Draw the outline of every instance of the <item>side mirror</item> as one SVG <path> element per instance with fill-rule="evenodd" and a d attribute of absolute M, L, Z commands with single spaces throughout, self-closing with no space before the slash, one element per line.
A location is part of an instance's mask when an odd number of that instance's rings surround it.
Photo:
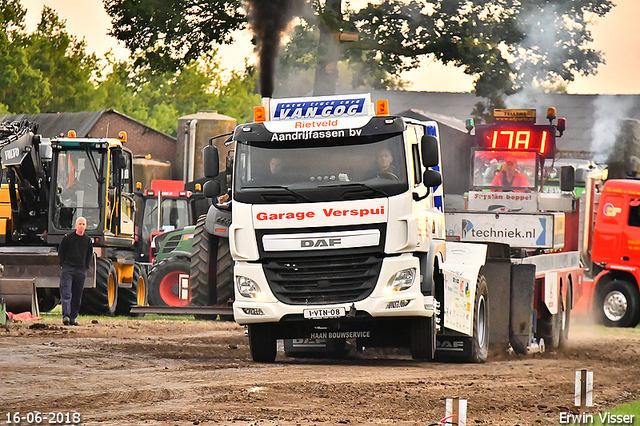
<path fill-rule="evenodd" d="M 113 154 L 113 158 L 114 166 L 115 169 L 121 169 L 125 167 L 126 167 L 126 158 L 124 154 L 120 148 L 116 148 Z"/>
<path fill-rule="evenodd" d="M 442 184 L 442 177 L 440 173 L 434 170 L 429 169 L 424 172 L 423 178 L 423 182 L 425 186 L 432 188 Z"/>
<path fill-rule="evenodd" d="M 424 167 L 434 167 L 439 165 L 438 145 L 438 141 L 434 136 L 428 135 L 424 135 L 421 142 L 422 160 Z"/>
<path fill-rule="evenodd" d="M 220 195 L 221 188 L 219 183 L 215 180 L 209 180 L 204 184 L 203 189 L 203 193 L 205 197 L 210 198 L 214 198 Z"/>
<path fill-rule="evenodd" d="M 575 170 L 573 166 L 562 166 L 560 169 L 560 189 L 564 192 L 569 191 L 573 191 L 575 188 Z"/>
<path fill-rule="evenodd" d="M 219 155 L 217 147 L 213 145 L 208 145 L 203 148 L 203 166 L 205 177 L 209 178 L 213 178 L 219 175 Z"/>

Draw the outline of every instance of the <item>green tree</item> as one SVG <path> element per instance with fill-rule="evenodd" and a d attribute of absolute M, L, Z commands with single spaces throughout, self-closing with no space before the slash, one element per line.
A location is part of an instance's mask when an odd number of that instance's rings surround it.
<path fill-rule="evenodd" d="M 86 44 L 65 31 L 65 21 L 61 20 L 52 8 L 44 6 L 39 23 L 35 32 L 28 36 L 21 39 L 22 46 L 28 58 L 28 63 L 31 68 L 40 72 L 43 80 L 48 83 L 49 93 L 41 98 L 38 103 L 39 112 L 56 112 L 60 111 L 73 112 L 92 110 L 97 109 L 96 87 L 92 81 L 99 68 L 98 59 L 95 54 L 87 54 L 85 50 Z"/>
<path fill-rule="evenodd" d="M 98 90 L 100 101 L 105 108 L 112 108 L 170 135 L 177 135 L 177 117 L 203 110 L 215 110 L 222 114 L 228 115 L 240 121 L 250 120 L 253 106 L 259 104 L 260 98 L 255 92 L 256 72 L 250 67 L 245 73 L 233 72 L 228 82 L 222 80 L 219 62 L 214 58 L 209 60 L 194 61 L 186 67 L 174 72 L 151 72 L 147 70 L 138 70 L 130 63 L 111 63 L 112 71 L 100 82 Z"/>
<path fill-rule="evenodd" d="M 260 105 L 261 95 L 256 91 L 256 87 L 258 76 L 257 68 L 245 66 L 245 72 L 233 71 L 231 77 L 227 83 L 220 86 L 218 97 L 218 102 L 216 108 L 221 114 L 227 115 L 235 118 L 240 123 L 253 121 L 253 106 Z"/>
<path fill-rule="evenodd" d="M 112 35 L 123 42 L 136 57 L 135 67 L 148 67 L 155 71 L 174 71 L 183 67 L 205 55 L 213 53 L 213 43 L 232 44 L 231 32 L 245 27 L 245 17 L 241 10 L 241 0 L 208 0 L 204 1 L 194 0 L 103 0 L 103 4 L 111 17 L 113 26 Z"/>
<path fill-rule="evenodd" d="M 285 65 L 291 65 L 291 60 L 299 61 L 299 69 L 308 71 L 312 65 L 316 69 L 314 80 L 325 79 L 321 82 L 315 81 L 315 87 L 327 93 L 336 81 L 334 74 L 325 71 L 341 67 L 331 60 L 346 61 L 352 72 L 352 87 L 368 85 L 374 88 L 402 86 L 401 73 L 419 66 L 420 59 L 428 55 L 445 64 L 451 64 L 463 68 L 464 72 L 475 77 L 475 94 L 487 99 L 489 106 L 501 106 L 504 96 L 532 87 L 554 86 L 560 83 L 572 81 L 578 74 L 587 75 L 595 73 L 598 65 L 603 62 L 602 54 L 586 46 L 592 40 L 587 25 L 591 16 L 603 16 L 614 6 L 610 0 L 393 0 L 342 13 L 342 0 L 314 0 L 315 16 L 303 16 L 303 24 L 296 33 L 303 41 L 293 41 L 287 50 L 288 60 Z M 192 38 L 199 38 L 200 53 L 211 51 L 213 44 L 229 42 L 231 29 L 242 28 L 244 16 L 238 12 L 238 1 L 208 1 L 201 3 L 201 7 L 214 15 L 206 15 L 216 23 L 232 18 L 233 25 L 221 26 L 215 33 L 202 31 L 202 20 L 194 16 L 191 2 L 184 8 L 162 7 L 164 1 L 104 0 L 114 24 L 114 35 L 125 42 L 131 50 L 145 52 L 144 58 L 151 68 L 183 63 L 194 55 Z M 345 31 L 357 31 L 359 35 L 357 42 L 346 44 L 333 43 Z M 162 10 L 161 19 L 152 10 Z M 335 46 L 339 51 L 337 57 L 332 50 Z M 135 38 L 135 32 L 144 35 Z M 162 36 L 153 37 L 154 31 Z"/>
<path fill-rule="evenodd" d="M 24 49 L 24 20 L 26 11 L 18 0 L 0 0 L 0 110 L 4 112 L 36 113 L 40 112 L 39 104 L 42 99 L 50 94 L 49 84 L 40 71 L 30 66 L 28 53 Z"/>

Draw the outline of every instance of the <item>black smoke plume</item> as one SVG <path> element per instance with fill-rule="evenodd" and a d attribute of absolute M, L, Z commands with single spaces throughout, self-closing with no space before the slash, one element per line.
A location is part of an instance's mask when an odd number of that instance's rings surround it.
<path fill-rule="evenodd" d="M 259 71 L 260 89 L 262 97 L 272 97 L 274 90 L 275 83 L 274 79 L 275 69 L 282 37 L 288 28 L 293 18 L 301 13 L 305 4 L 305 0 L 247 0 L 248 19 L 257 41 L 259 64 Z"/>

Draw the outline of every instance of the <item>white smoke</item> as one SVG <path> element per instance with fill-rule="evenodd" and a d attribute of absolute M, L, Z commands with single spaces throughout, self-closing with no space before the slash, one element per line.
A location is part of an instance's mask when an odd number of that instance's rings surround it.
<path fill-rule="evenodd" d="M 598 96 L 593 103 L 594 107 L 593 126 L 591 130 L 591 142 L 590 149 L 594 154 L 593 160 L 597 163 L 602 163 L 606 161 L 617 140 L 620 136 L 623 123 L 623 119 L 629 117 L 629 112 L 634 104 L 632 96 L 610 96 Z"/>
<path fill-rule="evenodd" d="M 563 83 L 559 75 L 551 71 L 560 64 L 564 64 L 569 60 L 568 53 L 560 39 L 567 30 L 567 23 L 562 19 L 564 12 L 558 5 L 547 4 L 521 13 L 517 22 L 520 30 L 527 36 L 521 43 L 515 46 L 507 52 L 511 55 L 511 67 L 515 75 L 515 86 L 520 89 L 519 92 L 505 99 L 506 108 L 534 108 L 539 102 L 536 98 L 542 93 L 553 91 Z"/>

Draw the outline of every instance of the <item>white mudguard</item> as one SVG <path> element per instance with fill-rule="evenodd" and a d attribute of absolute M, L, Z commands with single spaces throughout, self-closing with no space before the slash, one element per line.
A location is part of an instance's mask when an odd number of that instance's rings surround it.
<path fill-rule="evenodd" d="M 469 335 L 473 336 L 473 316 L 476 284 L 480 269 L 485 264 L 487 247 L 483 244 L 473 244 L 454 242 L 446 242 L 446 260 L 442 265 L 444 276 L 444 327 Z"/>

